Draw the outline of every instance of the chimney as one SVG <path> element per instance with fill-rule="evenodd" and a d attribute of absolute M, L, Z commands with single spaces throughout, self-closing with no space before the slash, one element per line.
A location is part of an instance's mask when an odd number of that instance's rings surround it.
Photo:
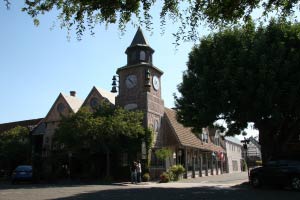
<path fill-rule="evenodd" d="M 76 95 L 76 91 L 70 91 L 70 96 L 71 96 L 75 97 Z"/>

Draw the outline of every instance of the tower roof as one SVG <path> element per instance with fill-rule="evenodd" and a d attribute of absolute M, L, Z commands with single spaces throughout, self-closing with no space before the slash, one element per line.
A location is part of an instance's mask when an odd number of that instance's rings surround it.
<path fill-rule="evenodd" d="M 134 37 L 130 46 L 130 47 L 138 45 L 142 45 L 149 46 L 145 38 L 141 28 L 139 27 Z"/>

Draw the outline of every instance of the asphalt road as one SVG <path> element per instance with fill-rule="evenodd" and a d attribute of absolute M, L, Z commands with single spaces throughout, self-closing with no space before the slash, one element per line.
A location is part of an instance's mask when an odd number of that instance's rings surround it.
<path fill-rule="evenodd" d="M 247 175 L 243 174 L 227 174 L 225 175 L 215 176 L 184 180 L 177 182 L 160 184 L 153 182 L 140 184 L 120 183 L 109 185 L 97 185 L 93 184 L 87 185 L 74 185 L 70 184 L 50 185 L 43 184 L 39 185 L 30 185 L 26 184 L 14 185 L 0 185 L 0 200 L 74 200 L 72 199 L 81 200 L 119 200 L 123 199 L 138 200 L 184 200 L 182 199 L 191 200 L 270 200 L 300 200 L 300 192 L 273 188 L 252 189 L 247 182 Z"/>

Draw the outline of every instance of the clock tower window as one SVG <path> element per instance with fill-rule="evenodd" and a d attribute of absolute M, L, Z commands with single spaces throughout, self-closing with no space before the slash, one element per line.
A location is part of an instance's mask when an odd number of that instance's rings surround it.
<path fill-rule="evenodd" d="M 131 54 L 131 61 L 133 61 L 133 63 L 136 59 L 136 52 L 134 50 Z"/>
<path fill-rule="evenodd" d="M 141 50 L 143 51 L 140 51 L 140 59 L 141 61 L 145 61 L 146 59 L 146 55 L 145 51 Z"/>

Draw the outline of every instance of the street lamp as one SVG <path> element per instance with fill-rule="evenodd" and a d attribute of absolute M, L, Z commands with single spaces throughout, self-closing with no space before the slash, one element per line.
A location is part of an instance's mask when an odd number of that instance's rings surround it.
<path fill-rule="evenodd" d="M 247 140 L 244 136 L 244 140 L 241 140 L 241 143 L 243 143 L 243 147 L 245 151 L 245 155 L 246 163 L 247 167 L 248 177 L 250 176 L 249 170 L 249 166 L 247 165 L 249 165 L 248 154 L 248 146 L 246 145 L 248 145 L 250 141 L 249 137 Z"/>
<path fill-rule="evenodd" d="M 146 159 L 147 154 L 146 150 L 147 152 L 146 148 L 146 144 L 144 140 L 143 139 L 141 146 L 142 159 Z"/>
<path fill-rule="evenodd" d="M 176 152 L 173 153 L 174 164 L 176 164 Z"/>
<path fill-rule="evenodd" d="M 178 150 L 179 164 L 181 164 L 181 162 L 182 150 Z"/>

